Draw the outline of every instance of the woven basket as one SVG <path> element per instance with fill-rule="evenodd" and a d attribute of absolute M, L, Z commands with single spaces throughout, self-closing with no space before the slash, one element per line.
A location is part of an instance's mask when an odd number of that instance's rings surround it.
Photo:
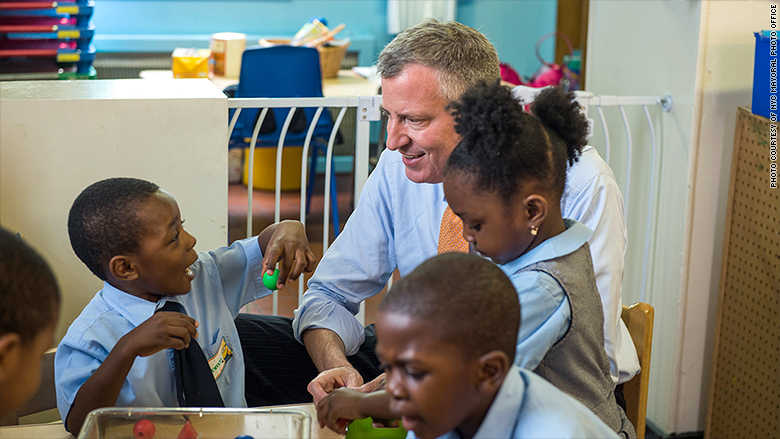
<path fill-rule="evenodd" d="M 320 57 L 321 74 L 323 79 L 328 78 L 336 78 L 342 62 L 350 43 L 349 39 L 339 41 L 337 45 L 322 45 L 317 47 Z M 289 43 L 290 39 L 259 39 L 259 45 L 266 47 L 278 45 L 285 45 Z"/>

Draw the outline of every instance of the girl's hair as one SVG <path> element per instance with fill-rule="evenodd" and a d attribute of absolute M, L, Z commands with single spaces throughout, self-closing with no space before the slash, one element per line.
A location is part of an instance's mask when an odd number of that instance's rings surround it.
<path fill-rule="evenodd" d="M 565 187 L 566 164 L 577 161 L 582 149 L 587 143 L 588 123 L 572 93 L 566 93 L 560 88 L 549 88 L 542 91 L 532 105 L 532 114 L 525 113 L 520 103 L 514 99 L 510 88 L 503 86 L 498 82 L 490 83 L 481 82 L 466 91 L 458 101 L 450 103 L 457 133 L 463 138 L 449 157 L 445 173 L 458 171 L 470 174 L 477 189 L 496 192 L 508 204 L 512 201 L 518 187 L 528 182 L 532 182 L 560 197 Z"/>

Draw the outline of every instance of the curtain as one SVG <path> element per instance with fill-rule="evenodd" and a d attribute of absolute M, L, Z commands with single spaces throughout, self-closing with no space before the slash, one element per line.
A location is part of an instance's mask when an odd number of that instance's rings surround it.
<path fill-rule="evenodd" d="M 395 35 L 414 25 L 418 24 L 427 18 L 433 18 L 445 21 L 455 21 L 457 4 L 456 0 L 387 0 L 388 34 Z"/>

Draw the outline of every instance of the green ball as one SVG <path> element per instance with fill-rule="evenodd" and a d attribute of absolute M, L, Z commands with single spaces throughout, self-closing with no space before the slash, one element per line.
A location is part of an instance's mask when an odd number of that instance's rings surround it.
<path fill-rule="evenodd" d="M 279 270 L 275 269 L 273 275 L 268 275 L 267 272 L 263 274 L 263 282 L 266 287 L 271 290 L 277 290 L 277 284 L 279 276 Z"/>

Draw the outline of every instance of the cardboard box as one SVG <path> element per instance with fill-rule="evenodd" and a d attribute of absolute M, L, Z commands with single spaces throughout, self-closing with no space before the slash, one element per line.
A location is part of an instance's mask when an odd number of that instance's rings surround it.
<path fill-rule="evenodd" d="M 212 52 L 208 49 L 180 48 L 176 48 L 172 55 L 172 69 L 174 78 L 208 78 L 209 60 Z"/>

